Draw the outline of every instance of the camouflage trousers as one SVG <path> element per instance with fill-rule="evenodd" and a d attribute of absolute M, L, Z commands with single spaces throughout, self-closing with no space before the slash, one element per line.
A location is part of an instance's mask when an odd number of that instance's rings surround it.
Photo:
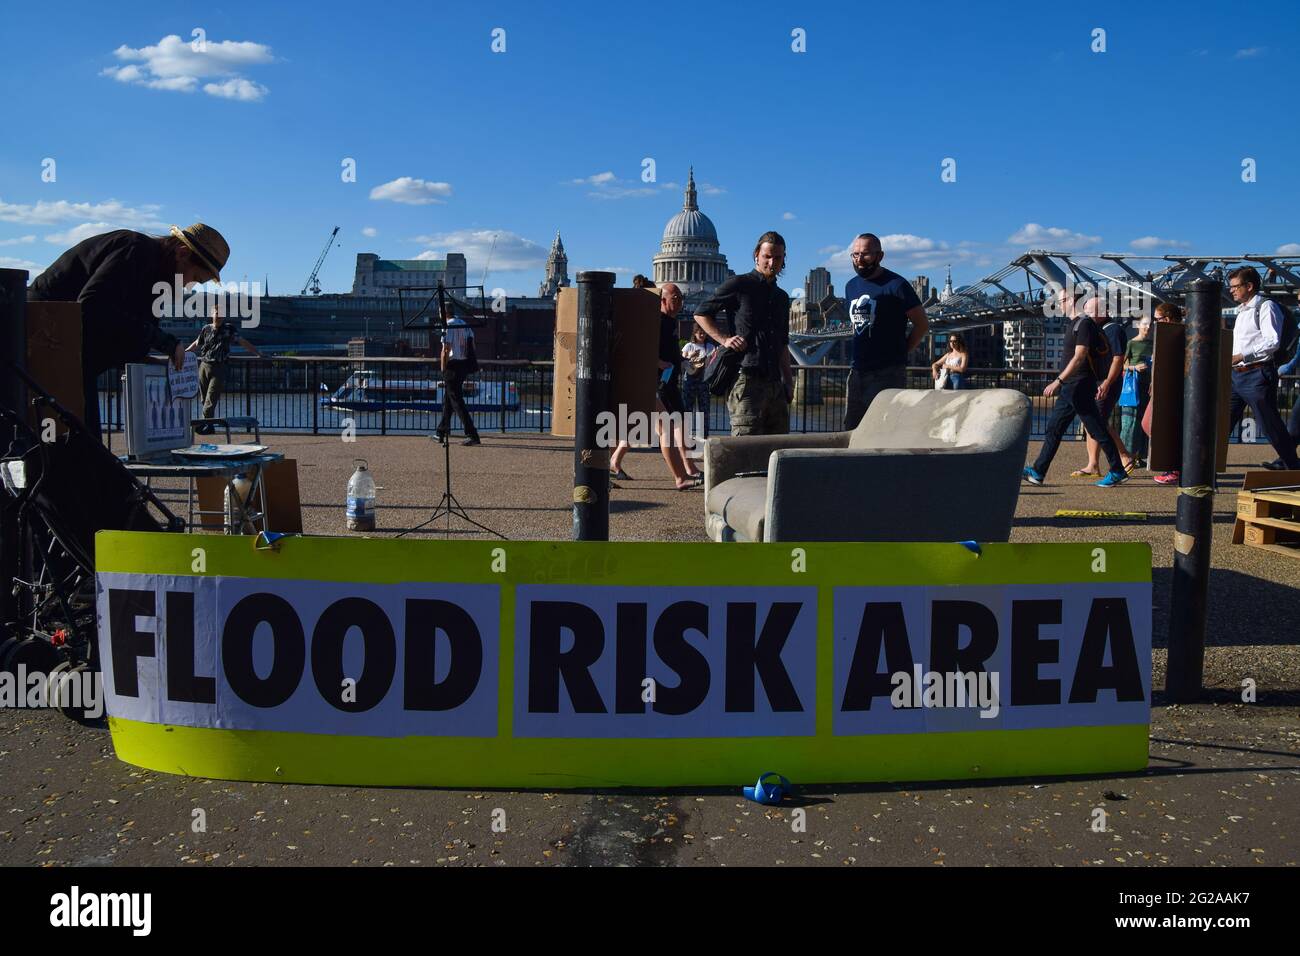
<path fill-rule="evenodd" d="M 728 396 L 727 403 L 731 421 L 731 432 L 732 436 L 779 434 L 787 434 L 789 430 L 789 404 L 786 400 L 785 386 L 780 379 L 768 379 L 756 374 L 748 373 L 742 371 Z"/>

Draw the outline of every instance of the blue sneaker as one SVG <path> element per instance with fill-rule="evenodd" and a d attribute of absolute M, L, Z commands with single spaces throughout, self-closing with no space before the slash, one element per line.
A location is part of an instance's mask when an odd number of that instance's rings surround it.
<path fill-rule="evenodd" d="M 1046 477 L 1038 472 L 1032 466 L 1026 466 L 1023 470 L 1022 476 L 1024 480 L 1034 485 L 1043 485 Z"/>
<path fill-rule="evenodd" d="M 1128 475 L 1122 471 L 1113 471 L 1094 484 L 1099 487 L 1106 488 L 1114 487 L 1128 480 Z"/>

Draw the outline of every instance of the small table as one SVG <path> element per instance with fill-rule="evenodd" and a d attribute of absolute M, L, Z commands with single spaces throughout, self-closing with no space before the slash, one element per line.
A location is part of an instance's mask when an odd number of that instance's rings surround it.
<path fill-rule="evenodd" d="M 264 532 L 274 530 L 266 526 L 266 501 L 264 484 L 261 480 L 262 466 L 284 459 L 284 454 L 270 452 L 238 458 L 192 459 L 166 454 L 155 458 L 132 460 L 124 456 L 119 459 L 132 474 L 144 480 L 148 487 L 154 478 L 187 478 L 187 527 L 192 531 L 196 526 L 193 519 L 211 515 L 221 515 L 226 534 L 242 534 L 244 527 L 261 520 Z M 226 480 L 228 492 L 227 497 L 232 506 L 231 518 L 227 523 L 224 511 L 196 510 L 194 506 L 194 480 L 199 478 L 222 478 Z M 233 480 L 242 475 L 251 482 L 246 495 L 240 496 Z M 259 510 L 249 508 L 255 494 Z"/>

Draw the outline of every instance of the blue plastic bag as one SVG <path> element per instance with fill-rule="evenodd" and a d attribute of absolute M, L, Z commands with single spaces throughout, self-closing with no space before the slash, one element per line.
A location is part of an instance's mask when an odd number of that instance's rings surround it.
<path fill-rule="evenodd" d="M 1120 407 L 1138 407 L 1140 403 L 1138 384 L 1139 372 L 1129 370 L 1124 373 L 1121 392 L 1117 402 Z"/>

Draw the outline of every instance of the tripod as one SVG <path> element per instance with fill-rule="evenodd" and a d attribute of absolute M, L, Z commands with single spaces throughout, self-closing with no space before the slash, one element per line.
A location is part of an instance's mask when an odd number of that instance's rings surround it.
<path fill-rule="evenodd" d="M 445 490 L 443 495 L 431 516 L 423 522 L 398 534 L 398 538 L 423 528 L 445 515 L 447 519 L 445 533 L 450 534 L 450 519 L 453 515 L 481 530 L 504 540 L 508 540 L 505 536 L 473 519 L 467 514 L 452 492 L 451 487 L 450 452 L 450 440 L 445 434 L 439 441 L 444 449 L 444 464 Z"/>

